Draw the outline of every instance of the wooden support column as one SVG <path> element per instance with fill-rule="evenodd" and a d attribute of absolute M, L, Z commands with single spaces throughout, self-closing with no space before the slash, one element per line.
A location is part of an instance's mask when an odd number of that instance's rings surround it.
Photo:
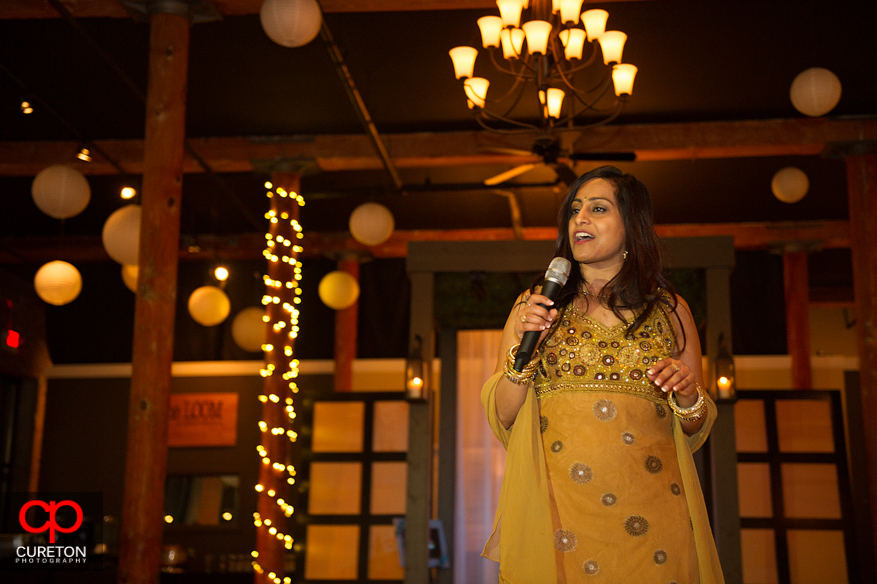
<path fill-rule="evenodd" d="M 405 548 L 405 584 L 424 584 L 430 581 L 428 562 L 429 558 L 429 521 L 431 514 L 432 488 L 433 442 L 431 405 L 432 397 L 424 402 L 410 402 L 409 414 L 407 469 L 406 524 L 404 544 Z M 428 365 L 425 372 L 427 395 L 433 394 L 435 388 L 431 374 L 432 363 L 434 356 L 434 274 L 430 272 L 415 272 L 411 271 L 411 343 L 417 335 L 422 338 L 422 355 Z"/>
<path fill-rule="evenodd" d="M 352 366 L 357 354 L 358 316 L 358 300 L 349 307 L 335 312 L 334 375 L 334 391 L 347 392 L 352 391 Z M 358 282 L 359 280 L 359 261 L 353 257 L 343 257 L 338 263 L 338 270 L 349 273 Z"/>
<path fill-rule="evenodd" d="M 787 349 L 792 361 L 792 389 L 808 389 L 812 387 L 810 347 L 809 312 L 808 256 L 807 251 L 785 251 L 783 255 L 784 282 L 786 317 Z"/>
<path fill-rule="evenodd" d="M 185 125 L 185 113 L 190 25 L 188 18 L 174 14 L 159 13 L 151 15 L 151 24 L 140 243 L 139 254 L 139 279 L 135 313 L 132 365 L 133 370 L 129 404 L 126 460 L 118 578 L 121 583 L 158 583 L 164 508 L 164 486 L 166 474 L 168 417 L 174 330 Z"/>
<path fill-rule="evenodd" d="M 846 156 L 849 203 L 849 210 L 859 356 L 859 363 L 863 424 L 865 436 L 864 446 L 867 470 L 869 499 L 871 503 L 871 526 L 877 543 L 877 424 L 872 423 L 877 415 L 877 325 L 877 239 L 877 156 L 872 148 L 871 153 L 859 153 Z"/>
<path fill-rule="evenodd" d="M 299 305 L 295 287 L 286 284 L 296 282 L 296 271 L 300 247 L 298 218 L 300 205 L 300 175 L 292 172 L 273 172 L 272 176 L 271 217 L 268 245 L 268 279 L 266 283 L 266 296 L 273 299 L 267 303 L 267 324 L 265 362 L 261 421 L 260 468 L 258 489 L 255 584 L 272 584 L 276 579 L 284 577 L 284 555 L 291 545 L 290 523 L 283 503 L 290 501 L 290 467 L 293 463 L 293 447 L 288 433 L 291 429 L 290 416 L 286 407 L 291 406 L 297 373 L 289 364 L 293 361 Z"/>

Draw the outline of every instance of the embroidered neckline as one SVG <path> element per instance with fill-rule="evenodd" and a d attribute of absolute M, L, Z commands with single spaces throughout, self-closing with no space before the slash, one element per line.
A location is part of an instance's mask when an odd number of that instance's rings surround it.
<path fill-rule="evenodd" d="M 628 327 L 632 321 L 621 321 L 613 325 L 607 325 L 585 313 L 579 309 L 571 302 L 567 307 L 579 317 L 586 320 L 607 333 L 614 334 L 619 329 Z"/>

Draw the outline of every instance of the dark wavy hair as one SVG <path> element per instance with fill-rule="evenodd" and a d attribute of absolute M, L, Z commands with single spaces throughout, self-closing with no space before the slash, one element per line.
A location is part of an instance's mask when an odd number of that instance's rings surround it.
<path fill-rule="evenodd" d="M 638 314 L 626 331 L 630 334 L 640 326 L 660 302 L 675 312 L 677 302 L 674 288 L 663 273 L 660 242 L 654 229 L 651 201 L 646 187 L 636 178 L 612 166 L 600 166 L 578 177 L 569 187 L 558 214 L 558 232 L 554 257 L 565 257 L 572 265 L 570 277 L 562 289 L 555 303 L 558 313 L 572 303 L 579 289 L 585 282 L 573 256 L 569 238 L 569 226 L 572 202 L 581 187 L 590 180 L 601 178 L 611 183 L 615 188 L 616 199 L 625 229 L 625 249 L 628 253 L 618 274 L 603 287 L 601 295 L 605 297 L 609 308 L 623 321 L 628 321 L 622 314 L 623 310 L 635 310 Z M 531 293 L 541 280 L 541 275 L 531 287 Z"/>

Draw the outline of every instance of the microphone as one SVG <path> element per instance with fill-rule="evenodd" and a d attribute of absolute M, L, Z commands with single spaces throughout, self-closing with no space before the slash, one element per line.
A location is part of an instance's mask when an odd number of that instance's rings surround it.
<path fill-rule="evenodd" d="M 555 301 L 561 289 L 567 282 L 571 268 L 571 264 L 567 259 L 560 257 L 555 257 L 550 263 L 541 285 L 541 294 L 551 300 Z M 519 372 L 528 364 L 541 335 L 541 331 L 526 331 L 523 336 L 515 358 L 513 369 Z M 543 304 L 538 304 L 547 309 L 551 308 Z"/>

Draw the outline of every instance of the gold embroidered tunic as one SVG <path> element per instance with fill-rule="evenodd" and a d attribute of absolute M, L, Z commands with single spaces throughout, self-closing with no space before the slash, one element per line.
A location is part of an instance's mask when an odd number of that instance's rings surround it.
<path fill-rule="evenodd" d="M 699 583 L 698 562 L 691 519 L 674 441 L 673 416 L 664 393 L 647 378 L 646 371 L 657 361 L 671 356 L 676 346 L 675 331 L 665 309 L 657 307 L 637 330 L 628 335 L 626 322 L 608 328 L 571 306 L 563 312 L 558 328 L 543 343 L 539 350 L 540 368 L 533 383 L 539 406 L 539 428 L 547 471 L 557 582 Z"/>

